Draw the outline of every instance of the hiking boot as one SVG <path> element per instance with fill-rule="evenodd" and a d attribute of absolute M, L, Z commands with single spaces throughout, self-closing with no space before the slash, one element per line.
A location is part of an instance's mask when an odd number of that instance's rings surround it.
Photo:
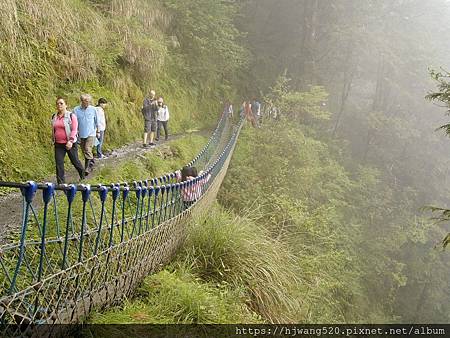
<path fill-rule="evenodd" d="M 142 146 L 143 148 L 147 148 L 148 146 L 148 144 L 143 144 Z"/>
<path fill-rule="evenodd" d="M 92 172 L 94 164 L 94 160 L 92 159 L 90 160 L 85 160 L 85 176 L 87 176 Z"/>
<path fill-rule="evenodd" d="M 89 175 L 90 171 L 89 170 L 89 160 L 85 160 L 84 171 L 84 175 L 85 177 Z"/>
<path fill-rule="evenodd" d="M 155 148 L 156 146 L 156 144 L 155 143 L 151 143 L 149 144 L 150 148 Z"/>

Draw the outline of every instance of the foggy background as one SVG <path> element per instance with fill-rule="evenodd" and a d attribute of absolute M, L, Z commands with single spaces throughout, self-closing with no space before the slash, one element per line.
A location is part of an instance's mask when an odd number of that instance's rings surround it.
<path fill-rule="evenodd" d="M 339 0 L 320 1 L 316 0 L 290 1 L 257 0 L 244 2 L 242 17 L 238 19 L 241 30 L 248 33 L 243 40 L 255 58 L 245 76 L 262 92 L 284 71 L 293 90 L 307 90 L 312 85 L 324 86 L 329 93 L 328 109 L 333 113 L 328 135 L 338 142 L 348 144 L 354 162 L 346 164 L 350 171 L 362 165 L 373 167 L 381 172 L 383 185 L 391 187 L 394 193 L 383 196 L 385 207 L 368 206 L 367 213 L 374 212 L 372 228 L 367 234 L 367 241 L 378 244 L 374 252 L 368 247 L 361 252 L 371 256 L 366 264 L 373 264 L 374 275 L 366 277 L 366 284 L 371 296 L 371 306 L 381 308 L 403 322 L 449 322 L 449 255 L 432 248 L 440 240 L 446 225 L 432 225 L 420 209 L 426 205 L 450 206 L 449 191 L 450 140 L 442 133 L 434 130 L 447 121 L 446 110 L 424 99 L 426 94 L 436 89 L 436 84 L 430 78 L 429 69 L 449 69 L 450 3 L 443 0 L 420 1 L 416 0 L 373 1 Z M 385 276 L 400 270 L 406 276 L 395 292 Z M 419 236 L 405 240 L 396 236 L 413 232 Z M 385 258 L 391 263 L 384 266 L 378 264 Z"/>

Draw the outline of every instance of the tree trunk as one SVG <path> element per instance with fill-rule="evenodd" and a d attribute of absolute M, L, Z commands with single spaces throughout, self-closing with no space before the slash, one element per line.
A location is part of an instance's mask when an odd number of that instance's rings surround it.
<path fill-rule="evenodd" d="M 319 0 L 307 0 L 305 4 L 305 9 L 303 14 L 302 37 L 301 49 L 304 55 L 300 64 L 300 73 L 302 78 L 301 83 L 304 90 L 307 86 L 315 83 L 315 51 L 314 51 L 317 28 L 317 20 L 319 8 Z"/>
<path fill-rule="evenodd" d="M 381 58 L 381 59 L 378 66 L 377 74 L 377 78 L 375 91 L 372 103 L 372 111 L 378 111 L 383 108 L 382 107 L 383 96 L 384 84 L 385 62 L 384 58 L 386 57 L 382 53 Z"/>
<path fill-rule="evenodd" d="M 336 135 L 336 134 L 345 106 L 346 103 L 350 92 L 353 79 L 354 72 L 354 68 L 351 68 L 351 69 L 344 72 L 344 81 L 340 99 L 338 112 L 337 117 L 332 135 L 333 139 Z"/>
<path fill-rule="evenodd" d="M 363 155 L 362 163 L 365 164 L 366 164 L 368 154 L 369 150 L 374 134 L 373 130 L 369 128 L 367 134 L 366 144 L 365 147 Z"/>

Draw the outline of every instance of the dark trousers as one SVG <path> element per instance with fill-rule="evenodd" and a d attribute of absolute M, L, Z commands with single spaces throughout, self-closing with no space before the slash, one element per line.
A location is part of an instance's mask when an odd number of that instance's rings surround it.
<path fill-rule="evenodd" d="M 168 121 L 157 121 L 157 137 L 155 138 L 159 139 L 160 137 L 160 132 L 163 126 L 164 129 L 165 137 L 166 141 L 168 138 Z"/>
<path fill-rule="evenodd" d="M 67 150 L 65 144 L 61 144 L 55 143 L 55 153 L 56 173 L 58 185 L 59 184 L 65 183 L 65 179 L 64 160 L 66 153 L 67 153 L 70 160 L 72 164 L 78 172 L 81 179 L 85 178 L 84 177 L 84 169 L 78 157 L 78 148 L 77 143 L 74 143 L 71 149 Z"/>

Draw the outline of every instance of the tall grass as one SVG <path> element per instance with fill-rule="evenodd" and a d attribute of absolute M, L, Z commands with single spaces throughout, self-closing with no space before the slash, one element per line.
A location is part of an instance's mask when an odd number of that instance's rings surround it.
<path fill-rule="evenodd" d="M 165 270 L 147 278 L 137 291 L 136 299 L 125 302 L 122 307 L 113 309 L 103 314 L 97 313 L 92 316 L 91 322 L 104 324 L 121 323 L 142 323 L 163 324 L 182 323 L 186 324 L 195 323 L 221 323 L 258 322 L 257 316 L 249 311 L 238 301 L 239 297 L 238 292 L 219 288 L 212 284 L 204 283 L 188 271 L 180 269 L 176 271 Z"/>
<path fill-rule="evenodd" d="M 206 217 L 198 221 L 193 227 L 184 250 L 180 255 L 182 260 L 179 266 L 188 267 L 196 274 L 206 281 L 218 283 L 225 283 L 232 288 L 244 288 L 243 298 L 248 307 L 261 316 L 267 322 L 298 322 L 303 318 L 301 298 L 298 293 L 299 277 L 299 268 L 294 257 L 283 243 L 270 238 L 269 234 L 264 228 L 260 227 L 249 218 L 234 215 L 230 212 L 217 206 Z"/>

